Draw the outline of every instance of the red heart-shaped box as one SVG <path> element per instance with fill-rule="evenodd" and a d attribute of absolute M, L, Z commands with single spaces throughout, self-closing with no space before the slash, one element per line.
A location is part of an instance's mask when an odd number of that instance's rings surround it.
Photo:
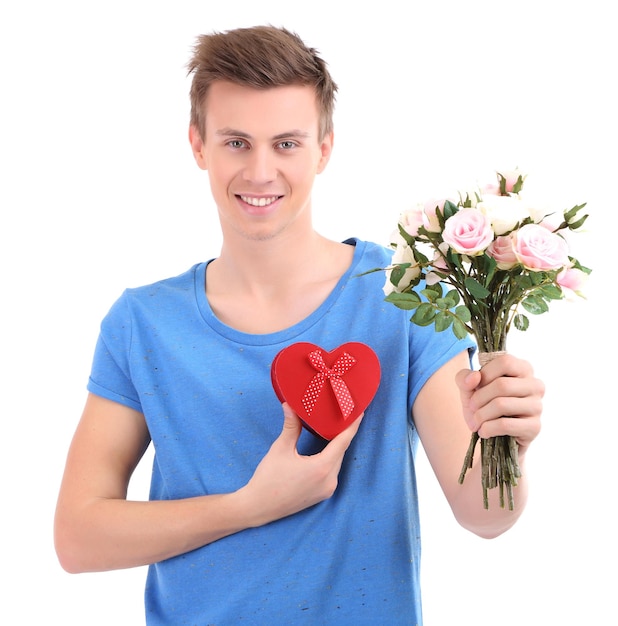
<path fill-rule="evenodd" d="M 357 342 L 348 342 L 329 352 L 316 345 L 306 342 L 298 342 L 286 347 L 277 354 L 271 366 L 272 385 L 280 401 L 286 401 L 298 415 L 306 428 L 323 439 L 330 440 L 347 427 L 365 411 L 378 389 L 381 371 L 378 357 L 368 345 Z"/>

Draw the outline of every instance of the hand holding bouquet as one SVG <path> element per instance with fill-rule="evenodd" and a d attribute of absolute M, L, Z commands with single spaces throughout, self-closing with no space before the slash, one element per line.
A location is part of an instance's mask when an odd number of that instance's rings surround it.
<path fill-rule="evenodd" d="M 584 282 L 591 270 L 570 255 L 566 233 L 580 229 L 588 216 L 580 214 L 586 203 L 578 205 L 559 214 L 540 212 L 521 195 L 525 177 L 519 170 L 497 173 L 497 183 L 472 191 L 459 193 L 457 197 L 420 204 L 402 214 L 391 243 L 395 251 L 391 265 L 386 269 L 385 300 L 400 308 L 415 311 L 409 321 L 421 326 L 435 325 L 435 331 L 442 332 L 450 328 L 459 339 L 471 333 L 477 341 L 481 366 L 494 355 L 506 351 L 506 337 L 512 326 L 523 331 L 529 327 L 527 314 L 540 314 L 549 310 L 549 302 L 575 294 L 581 296 Z M 499 486 L 501 507 L 505 506 L 505 490 L 510 510 L 514 507 L 512 489 L 521 475 L 517 457 L 517 444 L 510 435 L 481 440 L 482 484 L 485 508 L 488 508 L 487 490 Z M 474 450 L 479 437 L 473 432 L 459 479 L 462 484 L 466 472 L 472 465 Z"/>

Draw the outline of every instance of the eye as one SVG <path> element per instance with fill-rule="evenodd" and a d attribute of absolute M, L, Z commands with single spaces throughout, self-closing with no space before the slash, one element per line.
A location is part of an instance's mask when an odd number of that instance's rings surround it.
<path fill-rule="evenodd" d="M 280 149 L 287 150 L 291 149 L 296 147 L 297 145 L 294 141 L 288 140 L 284 140 L 277 144 L 277 145 Z"/>
<path fill-rule="evenodd" d="M 229 141 L 228 140 L 227 145 L 234 149 L 241 149 L 246 147 L 246 143 L 243 140 L 239 139 L 233 139 Z"/>

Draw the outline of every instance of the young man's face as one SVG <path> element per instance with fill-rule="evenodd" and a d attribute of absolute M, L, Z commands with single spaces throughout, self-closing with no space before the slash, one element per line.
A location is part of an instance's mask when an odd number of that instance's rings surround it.
<path fill-rule="evenodd" d="M 315 176 L 323 170 L 327 163 L 332 149 L 332 134 L 319 141 L 319 113 L 314 88 L 306 86 L 289 86 L 260 90 L 240 86 L 227 82 L 216 82 L 211 87 L 207 98 L 205 140 L 201 140 L 197 131 L 192 128 L 190 135 L 193 152 L 199 166 L 208 171 L 213 196 L 218 207 L 224 234 L 234 232 L 252 240 L 271 239 L 291 227 L 300 226 L 299 219 L 310 220 L 311 191 Z"/>

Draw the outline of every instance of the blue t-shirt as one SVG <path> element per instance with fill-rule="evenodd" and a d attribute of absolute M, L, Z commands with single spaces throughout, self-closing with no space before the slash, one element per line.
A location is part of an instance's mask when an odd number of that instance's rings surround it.
<path fill-rule="evenodd" d="M 271 384 L 270 369 L 274 356 L 285 346 L 300 341 L 313 343 L 328 351 L 350 341 L 366 343 L 378 354 L 382 382 L 345 457 L 337 490 L 331 498 L 297 514 L 257 528 L 245 530 L 185 554 L 149 566 L 145 596 L 147 624 L 233 625 L 242 624 L 277 626 L 290 624 L 421 625 L 420 579 L 420 532 L 414 464 L 417 434 L 410 417 L 413 402 L 427 378 L 452 357 L 473 345 L 469 339 L 458 341 L 450 330 L 441 333 L 409 323 L 409 313 L 383 301 L 383 272 L 358 276 L 367 270 L 388 265 L 392 251 L 375 244 L 350 239 L 355 248 L 353 263 L 324 303 L 303 321 L 280 332 L 256 335 L 240 332 L 222 323 L 214 315 L 205 296 L 206 263 L 198 264 L 179 276 L 123 292 L 103 321 L 88 387 L 91 392 L 143 412 L 155 447 L 150 499 L 159 501 L 234 491 L 246 484 L 282 428 L 282 409 Z M 320 450 L 325 443 L 304 429 L 298 445 L 299 453 L 310 454 Z"/>

